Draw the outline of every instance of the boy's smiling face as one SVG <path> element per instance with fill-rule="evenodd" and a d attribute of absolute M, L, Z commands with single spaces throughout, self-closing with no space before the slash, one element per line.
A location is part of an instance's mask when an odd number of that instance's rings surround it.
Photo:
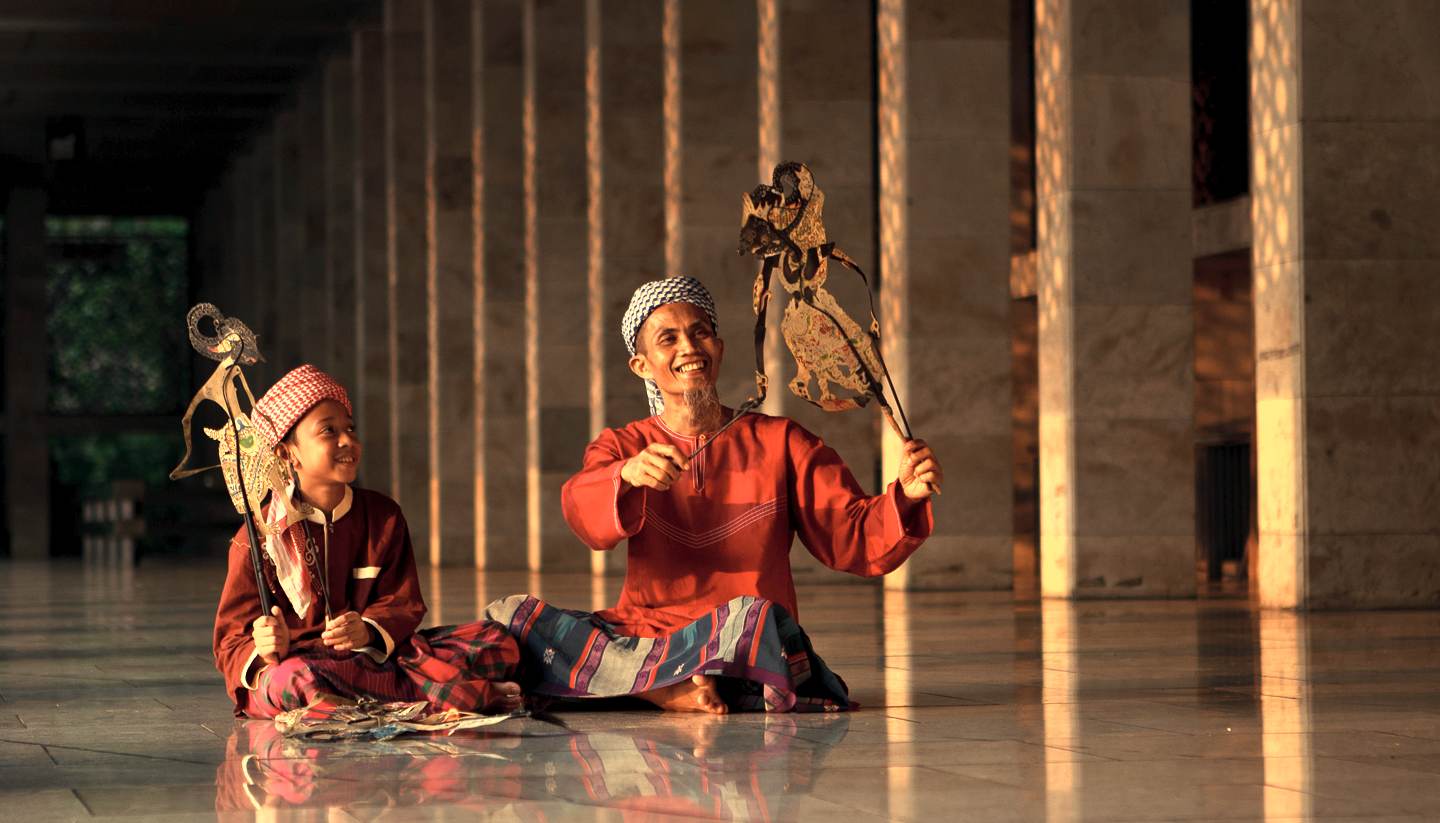
<path fill-rule="evenodd" d="M 302 489 L 329 484 L 350 484 L 357 478 L 361 454 L 361 443 L 355 430 L 353 420 L 342 404 L 332 399 L 326 399 L 317 404 L 296 424 L 280 448 L 282 459 L 288 459 L 294 467 Z"/>

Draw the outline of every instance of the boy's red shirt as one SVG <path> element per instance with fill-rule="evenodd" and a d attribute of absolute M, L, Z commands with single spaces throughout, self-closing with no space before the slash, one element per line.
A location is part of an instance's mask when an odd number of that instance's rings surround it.
<path fill-rule="evenodd" d="M 328 552 L 328 579 L 332 615 L 354 610 L 378 629 L 390 648 L 375 650 L 388 656 L 407 642 L 427 612 L 420 588 L 408 527 L 397 503 L 383 494 L 354 487 L 332 515 Z M 261 613 L 246 531 L 242 526 L 230 543 L 227 575 L 217 611 L 213 640 L 214 660 L 240 713 L 248 694 L 246 670 L 254 651 L 250 628 Z M 325 624 L 324 604 L 316 600 L 305 616 L 297 615 L 272 578 L 271 590 L 290 630 L 290 651 L 325 648 L 319 640 Z M 314 523 L 309 525 L 317 547 L 323 546 L 324 524 Z"/>

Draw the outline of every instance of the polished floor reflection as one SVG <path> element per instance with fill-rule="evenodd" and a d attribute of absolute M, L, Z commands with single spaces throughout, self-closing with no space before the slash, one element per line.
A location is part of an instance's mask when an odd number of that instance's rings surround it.
<path fill-rule="evenodd" d="M 0 563 L 0 820 L 127 818 L 137 820 L 472 820 L 973 820 L 1440 820 L 1440 612 L 1369 612 L 1303 616 L 1254 612 L 1244 601 L 1018 603 L 1003 595 L 887 592 L 865 584 L 802 587 L 801 614 L 820 654 L 848 681 L 864 709 L 852 715 L 700 718 L 627 710 L 563 714 L 565 728 L 536 720 L 515 721 L 491 731 L 377 744 L 299 744 L 277 738 L 267 724 L 234 722 L 209 657 L 209 628 L 223 569 L 206 564 L 125 569 Z M 469 620 L 494 596 L 527 589 L 561 605 L 589 606 L 614 596 L 614 581 L 597 588 L 588 577 L 489 576 L 462 570 L 421 570 L 435 623 Z"/>

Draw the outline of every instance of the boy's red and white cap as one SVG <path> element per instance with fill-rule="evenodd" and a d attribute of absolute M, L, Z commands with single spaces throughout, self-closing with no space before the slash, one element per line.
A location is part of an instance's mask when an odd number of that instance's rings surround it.
<path fill-rule="evenodd" d="M 256 403 L 253 410 L 254 424 L 261 435 L 273 447 L 283 441 L 295 424 L 320 402 L 329 399 L 339 402 L 353 416 L 353 410 L 345 389 L 329 375 L 312 365 L 305 364 L 289 372 L 273 385 Z"/>

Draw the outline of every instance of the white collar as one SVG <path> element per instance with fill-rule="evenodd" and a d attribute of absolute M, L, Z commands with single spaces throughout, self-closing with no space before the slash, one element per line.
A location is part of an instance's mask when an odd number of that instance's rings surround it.
<path fill-rule="evenodd" d="M 351 487 L 346 485 L 343 497 L 328 520 L 329 523 L 337 522 L 350 511 L 353 500 L 353 493 Z M 303 519 L 323 525 L 328 522 L 324 512 L 317 507 L 307 506 L 308 511 Z"/>

